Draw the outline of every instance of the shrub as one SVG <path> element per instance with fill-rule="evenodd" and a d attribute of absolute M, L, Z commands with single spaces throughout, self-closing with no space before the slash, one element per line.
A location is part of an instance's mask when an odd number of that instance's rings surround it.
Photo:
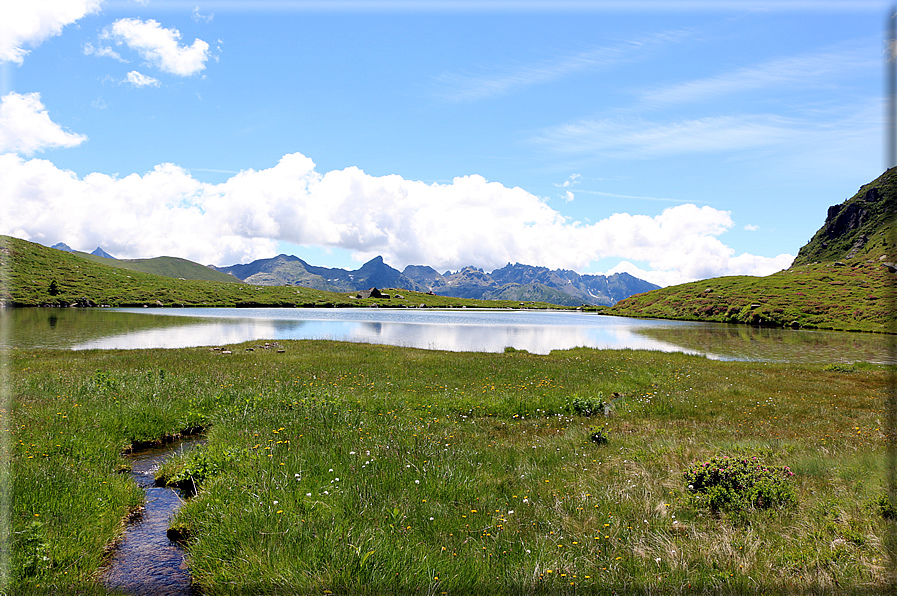
<path fill-rule="evenodd" d="M 875 507 L 877 508 L 878 512 L 884 519 L 891 520 L 897 519 L 897 511 L 888 494 L 882 494 L 875 502 Z"/>
<path fill-rule="evenodd" d="M 603 412 L 607 404 L 603 400 L 603 395 L 600 391 L 595 397 L 586 397 L 582 398 L 577 395 L 568 400 L 567 410 L 581 416 L 589 417 L 600 412 Z"/>
<path fill-rule="evenodd" d="M 851 364 L 830 364 L 823 367 L 823 371 L 831 372 L 835 372 L 848 373 L 856 372 L 856 368 Z"/>
<path fill-rule="evenodd" d="M 599 428 L 596 426 L 590 426 L 590 440 L 595 443 L 599 445 L 605 445 L 609 442 L 609 438 L 605 431 L 606 427 L 607 426 Z"/>
<path fill-rule="evenodd" d="M 786 507 L 796 504 L 796 495 L 788 480 L 793 474 L 788 467 L 768 466 L 761 463 L 757 457 L 745 458 L 733 458 L 723 456 L 713 458 L 709 461 L 693 464 L 684 474 L 688 489 L 700 504 L 708 507 L 714 511 L 737 511 L 750 508 L 762 509 L 776 507 Z"/>
<path fill-rule="evenodd" d="M 208 479 L 217 475 L 227 466 L 241 457 L 246 449 L 230 449 L 212 448 L 210 449 L 194 449 L 187 454 L 180 468 L 169 478 L 167 484 L 171 486 L 177 486 L 189 494 L 195 491 L 196 487 Z"/>

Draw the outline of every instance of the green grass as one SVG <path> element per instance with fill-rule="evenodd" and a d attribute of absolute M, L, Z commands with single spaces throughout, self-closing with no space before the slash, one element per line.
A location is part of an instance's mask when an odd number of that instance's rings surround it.
<path fill-rule="evenodd" d="M 285 351 L 234 349 L 230 356 L 207 348 L 133 351 L 15 351 L 9 354 L 12 401 L 3 418 L 9 429 L 13 486 L 13 586 L 17 592 L 103 592 L 95 581 L 105 548 L 121 531 L 123 518 L 141 497 L 118 468 L 125 462 L 117 454 L 133 441 L 149 441 L 199 424 L 208 427 L 207 444 L 162 470 L 169 479 L 193 473 L 200 489 L 172 522 L 185 534 L 193 577 L 207 594 L 405 593 L 646 593 L 826 591 L 874 590 L 885 587 L 885 524 L 878 503 L 884 489 L 884 396 L 888 371 L 870 364 L 843 371 L 836 367 L 708 361 L 700 357 L 639 351 L 567 350 L 543 356 L 514 351 L 499 354 L 455 353 L 318 341 L 279 342 Z M 757 456 L 770 465 L 791 467 L 797 508 L 711 513 L 689 495 L 683 474 L 694 463 L 719 455 Z M 600 396 L 610 403 L 610 416 L 577 416 L 572 402 Z M 590 442 L 590 427 L 606 425 L 607 445 Z"/>
<path fill-rule="evenodd" d="M 88 258 L 7 236 L 0 236 L 0 269 L 6 269 L 7 283 L 0 285 L 0 301 L 13 306 L 68 306 L 75 303 L 121 307 L 131 306 L 286 307 L 346 307 L 355 306 L 458 308 L 566 308 L 542 302 L 522 302 L 515 300 L 488 300 L 460 299 L 398 289 L 385 289 L 392 297 L 388 299 L 355 299 L 355 292 L 337 293 L 296 286 L 255 286 L 240 282 L 181 279 L 121 268 L 124 262 L 92 257 Z"/>
<path fill-rule="evenodd" d="M 759 325 L 856 331 L 891 332 L 896 319 L 892 299 L 894 274 L 878 261 L 861 258 L 845 261 L 843 266 L 827 263 L 799 266 L 764 277 L 737 276 L 723 277 L 682 284 L 632 296 L 605 310 L 606 314 L 639 317 L 710 321 Z"/>
<path fill-rule="evenodd" d="M 76 255 L 99 264 L 106 265 L 115 268 L 146 273 L 168 277 L 190 280 L 201 280 L 234 283 L 241 283 L 241 280 L 233 276 L 182 258 L 164 256 L 145 259 L 110 259 L 86 253 L 76 251 Z"/>

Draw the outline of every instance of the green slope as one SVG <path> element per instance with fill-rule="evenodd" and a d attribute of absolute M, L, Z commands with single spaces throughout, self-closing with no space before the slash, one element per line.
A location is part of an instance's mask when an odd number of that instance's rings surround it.
<path fill-rule="evenodd" d="M 896 332 L 897 328 L 894 304 L 896 250 L 893 235 L 897 221 L 897 168 L 892 168 L 872 182 L 861 187 L 857 194 L 843 203 L 829 207 L 824 225 L 800 251 L 790 269 L 764 277 L 735 276 L 712 279 L 669 287 L 633 296 L 616 304 L 607 312 L 618 315 L 859 331 Z"/>
<path fill-rule="evenodd" d="M 293 307 L 333 306 L 436 307 L 517 308 L 518 301 L 489 301 L 453 298 L 400 290 L 389 291 L 390 295 L 401 294 L 403 298 L 357 300 L 348 293 L 336 293 L 296 286 L 255 286 L 243 283 L 181 279 L 110 266 L 107 259 L 86 257 L 81 254 L 61 251 L 12 237 L 0 236 L 0 269 L 3 279 L 0 289 L 0 302 L 12 306 L 68 306 L 72 304 L 122 306 L 271 306 Z M 550 308 L 555 306 L 543 302 L 527 305 L 533 308 Z"/>
<path fill-rule="evenodd" d="M 793 265 L 807 265 L 812 263 L 869 257 L 877 258 L 893 249 L 893 227 L 897 221 L 897 168 L 892 168 L 873 181 L 861 187 L 853 197 L 840 204 L 829 207 L 825 222 L 808 243 L 801 248 Z"/>
<path fill-rule="evenodd" d="M 709 321 L 841 330 L 883 332 L 888 331 L 895 321 L 892 299 L 893 273 L 877 259 L 851 259 L 842 266 L 829 263 L 799 266 L 765 277 L 735 276 L 717 278 L 668 287 L 629 297 L 607 310 L 608 314 L 627 316 Z"/>
<path fill-rule="evenodd" d="M 241 281 L 233 276 L 185 259 L 165 256 L 146 259 L 110 259 L 77 251 L 73 254 L 75 254 L 91 261 L 116 268 L 187 280 L 200 280 L 239 283 Z"/>

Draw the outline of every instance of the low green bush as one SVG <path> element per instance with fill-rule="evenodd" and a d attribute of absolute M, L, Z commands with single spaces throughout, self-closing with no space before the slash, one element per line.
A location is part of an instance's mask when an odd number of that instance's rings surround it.
<path fill-rule="evenodd" d="M 590 426 L 590 441 L 596 444 L 601 445 L 605 445 L 609 442 L 609 438 L 606 432 L 606 426 L 599 428 L 596 426 Z"/>
<path fill-rule="evenodd" d="M 757 457 L 743 458 L 733 458 L 723 455 L 704 462 L 695 463 L 685 471 L 684 476 L 689 490 L 699 504 L 708 507 L 713 511 L 738 511 L 751 508 L 760 509 L 792 506 L 796 504 L 796 495 L 788 480 L 794 475 L 788 467 L 778 466 L 768 466 L 761 463 Z"/>
<path fill-rule="evenodd" d="M 599 413 L 603 413 L 606 404 L 603 400 L 603 394 L 599 391 L 595 397 L 581 397 L 575 395 L 568 399 L 567 411 L 578 415 L 588 417 Z"/>
<path fill-rule="evenodd" d="M 874 505 L 878 512 L 884 519 L 891 520 L 897 519 L 897 511 L 888 494 L 882 494 L 875 500 Z"/>

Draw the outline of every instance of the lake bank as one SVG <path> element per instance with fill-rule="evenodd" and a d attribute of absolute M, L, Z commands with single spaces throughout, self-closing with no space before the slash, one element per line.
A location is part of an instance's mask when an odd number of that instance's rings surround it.
<path fill-rule="evenodd" d="M 136 494 L 125 477 L 117 474 L 122 446 L 197 426 L 209 426 L 208 445 L 168 471 L 190 470 L 199 478 L 200 492 L 174 521 L 186 536 L 193 574 L 209 595 L 234 589 L 279 593 L 393 591 L 416 593 L 494 588 L 507 593 L 562 593 L 576 590 L 687 593 L 691 590 L 731 591 L 874 588 L 884 586 L 884 521 L 875 505 L 884 488 L 883 410 L 887 371 L 874 365 L 834 366 L 711 361 L 683 354 L 577 349 L 542 355 L 522 353 L 458 353 L 316 341 L 281 341 L 283 351 L 235 349 L 229 356 L 207 349 L 107 351 L 15 351 L 10 353 L 13 427 L 14 530 L 31 534 L 15 534 L 14 579 L 26 594 L 30 588 L 86 586 L 93 591 L 104 545 L 113 539 Z M 713 515 L 693 502 L 682 475 L 691 464 L 719 454 L 760 456 L 767 464 L 791 466 L 799 508 Z M 609 401 L 610 417 L 585 418 L 570 407 L 574 397 Z M 605 427 L 610 442 L 602 447 L 589 440 L 591 426 Z M 75 520 L 69 502 L 84 502 Z"/>

